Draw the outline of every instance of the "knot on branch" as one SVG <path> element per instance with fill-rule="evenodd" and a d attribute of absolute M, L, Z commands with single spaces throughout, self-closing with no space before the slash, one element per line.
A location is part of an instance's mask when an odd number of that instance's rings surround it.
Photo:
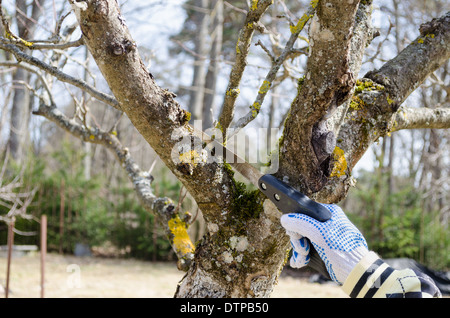
<path fill-rule="evenodd" d="M 121 56 L 126 54 L 130 52 L 136 48 L 136 44 L 128 39 L 124 39 L 123 41 L 119 42 L 115 42 L 111 43 L 110 48 L 111 53 L 115 56 Z"/>
<path fill-rule="evenodd" d="M 431 34 L 438 34 L 444 30 L 445 26 L 446 26 L 450 25 L 450 12 L 446 12 L 448 13 L 444 16 L 439 18 L 435 18 L 428 22 L 421 24 L 419 28 L 420 34 L 423 36 Z"/>

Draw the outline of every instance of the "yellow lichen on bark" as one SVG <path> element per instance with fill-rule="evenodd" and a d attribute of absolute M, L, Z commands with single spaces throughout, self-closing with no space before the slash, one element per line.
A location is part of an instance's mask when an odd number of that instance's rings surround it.
<path fill-rule="evenodd" d="M 264 94 L 268 92 L 271 86 L 271 83 L 269 81 L 265 80 L 264 79 L 263 83 L 260 88 L 258 92 L 260 94 Z"/>
<path fill-rule="evenodd" d="M 333 156 L 334 164 L 333 169 L 330 175 L 330 177 L 339 177 L 343 175 L 345 175 L 345 171 L 347 170 L 347 162 L 344 155 L 344 151 L 340 148 L 336 146 L 333 152 Z"/>
<path fill-rule="evenodd" d="M 202 161 L 200 157 L 200 156 L 196 150 L 191 150 L 184 153 L 181 153 L 179 156 L 179 161 L 183 163 L 186 163 L 193 164 L 195 168 L 195 166 Z"/>
<path fill-rule="evenodd" d="M 257 9 L 258 1 L 259 0 L 252 0 L 251 5 L 251 10 L 254 11 Z"/>
<path fill-rule="evenodd" d="M 300 33 L 303 29 L 305 25 L 309 20 L 312 16 L 305 13 L 299 20 L 296 26 L 292 25 L 291 24 L 290 29 L 291 33 Z"/>
<path fill-rule="evenodd" d="M 187 232 L 187 227 L 186 223 L 182 221 L 178 215 L 177 216 L 169 220 L 168 225 L 170 230 L 173 235 L 173 245 L 177 251 L 184 255 L 188 253 L 193 253 L 195 248 Z"/>

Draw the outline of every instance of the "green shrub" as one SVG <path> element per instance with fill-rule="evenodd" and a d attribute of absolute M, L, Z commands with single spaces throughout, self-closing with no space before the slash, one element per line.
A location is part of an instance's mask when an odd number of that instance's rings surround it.
<path fill-rule="evenodd" d="M 18 245 L 22 244 L 39 245 L 39 222 L 41 215 L 46 214 L 48 221 L 47 240 L 48 250 L 58 252 L 61 248 L 63 253 L 73 253 L 76 243 L 82 243 L 87 244 L 91 247 L 99 247 L 112 244 L 114 249 L 118 251 L 126 251 L 120 255 L 146 259 L 168 260 L 172 256 L 171 247 L 159 227 L 154 225 L 155 218 L 140 205 L 128 179 L 124 175 L 120 188 L 111 189 L 106 186 L 106 182 L 101 175 L 94 175 L 87 180 L 84 175 L 83 163 L 84 155 L 70 143 L 63 141 L 60 149 L 51 154 L 52 160 L 47 160 L 42 157 L 36 156 L 20 167 L 12 163 L 8 164 L 8 178 L 21 174 L 24 189 L 38 189 L 32 203 L 27 210 L 27 215 L 32 216 L 32 220 L 17 217 L 15 227 L 21 231 L 38 233 L 38 235 L 29 236 L 15 235 L 14 242 Z M 7 227 L 5 223 L 0 223 L 0 245 L 7 245 Z M 179 185 L 169 185 L 169 181 L 161 184 L 161 191 L 179 192 Z M 63 235 L 61 239 L 60 215 L 63 202 Z M 9 210 L 5 207 L 0 205 L 0 215 L 5 215 Z M 157 231 L 156 243 L 152 242 L 156 240 L 153 231 Z"/>

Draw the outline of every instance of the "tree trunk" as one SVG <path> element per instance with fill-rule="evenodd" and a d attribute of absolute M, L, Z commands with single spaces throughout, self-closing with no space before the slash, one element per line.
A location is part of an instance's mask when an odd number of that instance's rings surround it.
<path fill-rule="evenodd" d="M 214 223 L 208 223 L 208 232 L 196 248 L 195 261 L 176 290 L 175 297 L 257 297 L 269 297 L 277 280 L 288 254 L 289 241 L 279 223 L 280 212 L 274 207 L 270 201 L 265 200 L 264 209 L 257 218 L 253 218 L 244 223 L 243 220 L 230 220 L 237 223 L 224 227 Z"/>
<path fill-rule="evenodd" d="M 209 17 L 207 13 L 203 11 L 209 9 L 209 0 L 196 0 L 195 4 L 198 9 L 195 13 L 193 20 L 196 24 L 198 36 L 196 36 L 194 40 L 195 46 L 195 53 L 197 54 L 194 58 L 193 78 L 192 82 L 189 105 L 189 110 L 193 115 L 193 120 L 201 120 L 202 116 L 203 102 L 205 86 L 206 64 L 206 59 L 208 43 L 208 25 Z"/>
<path fill-rule="evenodd" d="M 216 85 L 218 79 L 219 69 L 219 65 L 222 47 L 223 31 L 223 0 L 216 0 L 211 2 L 215 4 L 212 8 L 214 15 L 210 18 L 213 20 L 212 27 L 212 40 L 208 69 L 205 80 L 204 97 L 202 107 L 203 130 L 205 130 L 213 127 L 213 115 L 216 107 L 215 103 Z"/>
<path fill-rule="evenodd" d="M 186 137 L 190 146 L 191 136 L 187 114 L 173 98 L 173 94 L 157 86 L 141 61 L 133 41 L 122 19 L 116 1 L 101 1 L 74 2 L 73 6 L 77 13 L 87 46 L 123 110 L 141 134 L 158 154 L 161 159 L 185 186 L 196 201 L 207 223 L 208 232 L 196 248 L 194 260 L 177 293 L 178 297 L 196 297 L 215 296 L 226 297 L 269 296 L 284 262 L 289 240 L 279 222 L 280 213 L 268 200 L 263 207 L 264 198 L 261 193 L 245 191 L 234 179 L 233 174 L 228 165 L 200 161 L 196 164 L 177 162 L 172 157 L 172 150 L 181 151 L 175 155 L 183 154 L 182 140 Z"/>
<path fill-rule="evenodd" d="M 13 82 L 15 83 L 14 94 L 10 116 L 10 132 L 8 144 L 11 156 L 18 164 L 22 163 L 24 155 L 24 147 L 25 149 L 29 134 L 28 129 L 30 114 L 30 101 L 28 91 L 21 83 L 27 83 L 29 78 L 29 73 L 22 69 L 17 69 L 13 76 Z"/>
<path fill-rule="evenodd" d="M 14 94 L 11 111 L 10 120 L 10 133 L 8 143 L 9 150 L 12 157 L 19 165 L 22 162 L 25 150 L 29 141 L 29 133 L 28 129 L 31 112 L 30 99 L 30 95 L 23 83 L 29 83 L 30 78 L 30 74 L 19 67 L 13 75 Z M 41 13 L 41 8 L 38 7 L 44 4 L 42 0 L 40 4 L 32 3 L 30 19 L 26 16 L 28 11 L 28 6 L 25 0 L 17 0 L 16 3 L 17 8 L 16 13 L 16 17 L 18 32 L 18 36 L 24 39 L 32 37 L 36 28 L 36 24 L 31 21 L 37 21 Z"/>
<path fill-rule="evenodd" d="M 90 0 L 86 1 L 71 1 L 87 46 L 123 111 L 165 164 L 183 184 L 196 201 L 204 216 L 208 231 L 196 247 L 194 259 L 178 288 L 176 297 L 269 297 L 285 261 L 289 240 L 279 222 L 280 212 L 258 191 L 249 191 L 235 180 L 229 165 L 205 160 L 203 148 L 191 151 L 191 144 L 196 142 L 192 129 L 188 124 L 189 116 L 174 99 L 174 94 L 157 86 L 140 58 L 133 40 L 120 13 L 117 2 L 113 0 Z M 363 90 L 358 96 L 377 106 L 357 110 L 350 102 L 357 72 L 361 63 L 364 48 L 372 37 L 370 25 L 370 5 L 367 1 L 358 6 L 358 1 L 331 1 L 317 3 L 317 13 L 310 28 L 312 45 L 308 62 L 308 72 L 298 97 L 293 103 L 280 144 L 280 164 L 279 176 L 307 194 L 311 194 L 325 202 L 338 202 L 346 193 L 351 183 L 351 169 L 375 139 L 371 134 L 386 135 L 391 121 L 400 104 L 418 84 L 448 58 L 449 24 L 445 17 L 435 29 L 432 37 L 426 37 L 427 45 L 415 42 L 402 52 L 397 59 L 389 61 L 380 69 L 365 76 L 384 87 L 382 91 Z M 243 66 L 251 42 L 249 25 L 267 9 L 271 2 L 260 0 L 252 5 L 246 20 L 246 32 L 241 34 L 243 43 L 238 42 L 237 53 Z M 339 137 L 345 137 L 335 149 L 327 126 L 332 124 L 338 128 L 329 131 L 339 131 Z M 186 223 L 177 216 L 166 221 L 182 228 Z M 337 119 L 346 117 L 347 110 L 350 116 L 359 116 L 357 123 L 349 119 L 340 124 Z M 228 96 L 229 107 L 237 96 L 238 90 L 232 90 Z M 184 240 L 177 231 L 173 231 L 175 246 Z M 367 127 L 367 118 L 377 122 L 373 127 Z M 194 161 L 184 161 L 185 156 L 194 157 Z M 231 122 L 231 111 L 224 122 Z M 398 72 L 399 67 L 406 67 L 406 72 Z M 323 68 L 328 62 L 336 67 Z M 386 82 L 385 76 L 397 84 Z M 417 70 L 418 61 L 422 63 Z"/>

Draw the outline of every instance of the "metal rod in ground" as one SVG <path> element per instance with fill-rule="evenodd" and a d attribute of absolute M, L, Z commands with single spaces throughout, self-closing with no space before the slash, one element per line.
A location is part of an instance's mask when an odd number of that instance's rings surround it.
<path fill-rule="evenodd" d="M 14 231 L 13 233 L 14 225 L 15 222 L 14 217 L 8 225 L 8 247 L 7 264 L 6 285 L 5 294 L 5 298 L 9 298 L 10 272 L 11 264 L 12 252 L 14 237 Z"/>
<path fill-rule="evenodd" d="M 41 265 L 41 298 L 44 298 L 45 275 L 45 264 L 47 248 L 47 219 L 46 215 L 42 215 L 41 218 L 41 243 L 40 247 Z"/>
<path fill-rule="evenodd" d="M 60 230 L 59 235 L 60 233 L 59 244 L 59 254 L 63 254 L 63 245 L 64 225 L 64 221 L 65 201 L 65 180 L 63 179 L 61 180 L 60 197 Z"/>

